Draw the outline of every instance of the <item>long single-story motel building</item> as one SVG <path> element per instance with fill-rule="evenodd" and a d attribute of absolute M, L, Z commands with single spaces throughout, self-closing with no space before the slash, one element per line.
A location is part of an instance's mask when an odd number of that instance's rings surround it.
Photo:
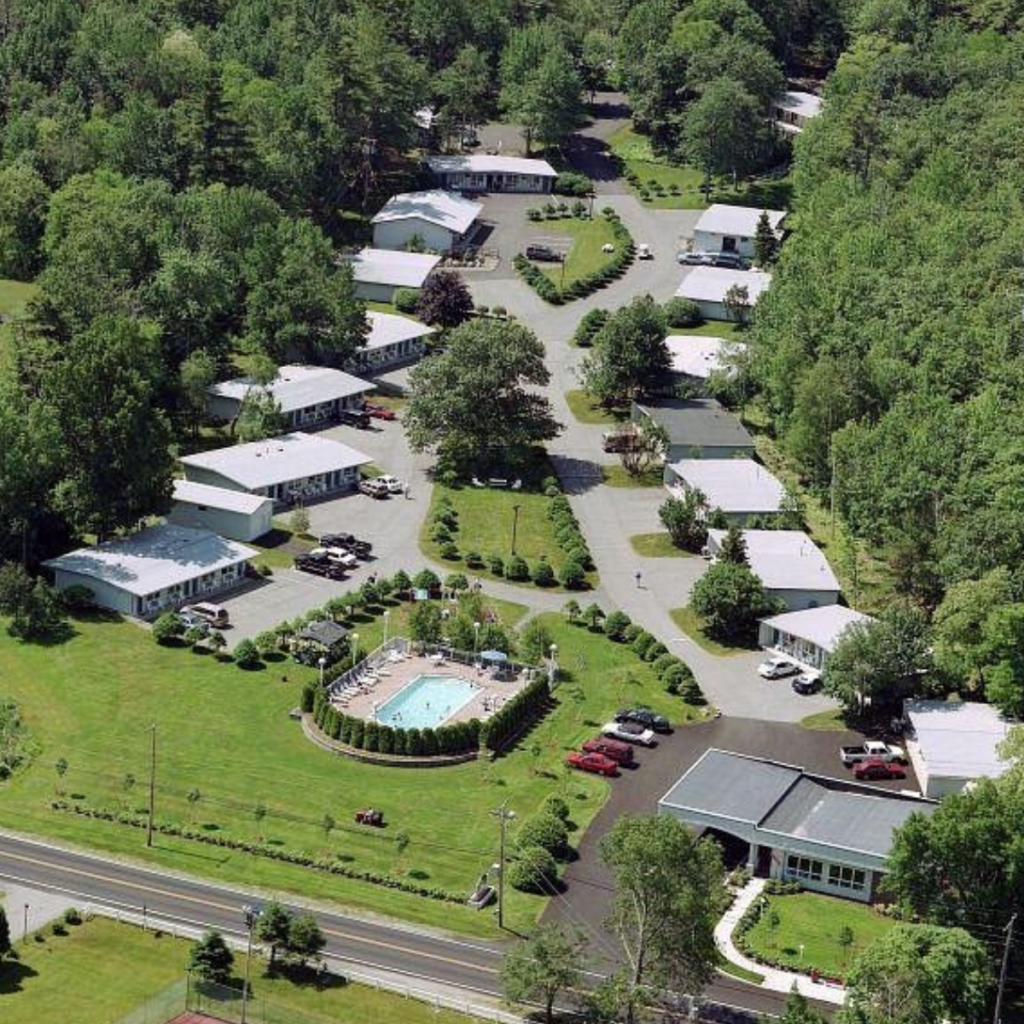
<path fill-rule="evenodd" d="M 931 814 L 937 804 L 917 796 L 807 773 L 799 767 L 712 748 L 708 750 L 659 801 L 659 813 L 672 815 L 696 829 L 724 834 L 749 845 L 747 867 L 756 876 L 799 881 L 803 888 L 863 902 L 878 899 L 878 883 L 884 874 L 895 831 L 915 813 Z"/>

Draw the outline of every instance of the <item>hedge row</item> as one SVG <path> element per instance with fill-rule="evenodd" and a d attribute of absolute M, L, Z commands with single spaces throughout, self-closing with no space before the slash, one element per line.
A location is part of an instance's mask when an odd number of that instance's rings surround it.
<path fill-rule="evenodd" d="M 459 754 L 478 750 L 480 742 L 481 723 L 476 719 L 436 728 L 413 729 L 395 728 L 345 714 L 332 707 L 325 693 L 315 691 L 310 709 L 317 725 L 326 735 L 356 749 L 402 756 L 431 756 Z M 303 691 L 303 710 L 310 699 Z"/>
<path fill-rule="evenodd" d="M 611 228 L 615 242 L 615 252 L 601 268 L 572 283 L 563 290 L 550 278 L 540 270 L 522 254 L 518 254 L 513 261 L 515 269 L 543 300 L 553 305 L 560 305 L 572 300 L 585 297 L 601 289 L 623 276 L 635 258 L 635 247 L 631 234 L 614 211 L 609 207 L 602 211 Z"/>
<path fill-rule="evenodd" d="M 564 494 L 556 493 L 550 495 L 547 515 L 552 524 L 556 540 L 568 559 L 562 571 L 563 583 L 567 589 L 580 589 L 583 584 L 583 574 L 594 568 L 594 563 L 589 547 L 576 519 L 568 499 Z M 574 586 L 564 581 L 569 574 L 566 567 L 572 563 L 578 565 L 581 572 L 572 574 Z"/>
<path fill-rule="evenodd" d="M 589 311 L 582 317 L 572 338 L 573 343 L 579 347 L 590 347 L 596 334 L 607 322 L 610 315 L 607 309 L 596 308 Z"/>
<path fill-rule="evenodd" d="M 297 866 L 344 877 L 440 901 L 463 904 L 464 897 L 436 887 L 428 887 L 370 870 L 355 869 L 340 863 L 277 847 L 272 847 L 220 835 L 214 835 L 168 822 L 154 823 L 155 832 L 284 862 Z M 51 804 L 52 809 L 76 814 L 85 817 L 140 828 L 147 827 L 147 818 L 124 812 L 120 813 L 56 799 Z"/>
<path fill-rule="evenodd" d="M 547 678 L 541 675 L 528 684 L 500 708 L 479 727 L 479 743 L 490 751 L 498 751 L 528 723 L 540 717 L 547 708 L 550 694 Z"/>

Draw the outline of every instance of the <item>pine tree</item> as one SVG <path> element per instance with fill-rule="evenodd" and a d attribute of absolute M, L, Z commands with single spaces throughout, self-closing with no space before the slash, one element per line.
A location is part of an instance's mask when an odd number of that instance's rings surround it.
<path fill-rule="evenodd" d="M 777 258 L 779 249 L 779 240 L 771 225 L 766 211 L 762 211 L 757 226 L 754 241 L 755 262 L 762 268 L 766 268 L 773 264 Z"/>
<path fill-rule="evenodd" d="M 722 541 L 718 555 L 720 561 L 738 564 L 749 565 L 746 543 L 741 529 L 732 524 L 728 529 Z"/>

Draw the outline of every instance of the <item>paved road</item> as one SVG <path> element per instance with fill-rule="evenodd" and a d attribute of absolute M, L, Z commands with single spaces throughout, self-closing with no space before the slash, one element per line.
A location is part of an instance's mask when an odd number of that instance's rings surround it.
<path fill-rule="evenodd" d="M 188 926 L 211 927 L 238 938 L 244 936 L 241 909 L 245 904 L 265 901 L 268 896 L 198 881 L 184 876 L 158 872 L 0 832 L 0 882 L 71 896 L 80 904 L 93 903 L 136 913 L 144 907 L 151 918 Z M 326 954 L 357 967 L 379 970 L 492 996 L 501 995 L 498 977 L 503 945 L 482 940 L 463 940 L 432 932 L 312 907 L 327 939 Z M 764 1013 L 780 1012 L 785 999 L 725 978 L 708 989 L 707 998 Z"/>

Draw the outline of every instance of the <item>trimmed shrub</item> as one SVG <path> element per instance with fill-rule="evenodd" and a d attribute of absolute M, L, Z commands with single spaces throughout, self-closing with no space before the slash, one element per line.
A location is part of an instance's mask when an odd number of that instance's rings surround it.
<path fill-rule="evenodd" d="M 553 816 L 563 821 L 568 821 L 570 816 L 570 810 L 568 805 L 565 800 L 555 794 L 550 794 L 544 800 L 542 806 L 542 812 Z"/>
<path fill-rule="evenodd" d="M 624 635 L 624 631 L 630 626 L 631 622 L 629 616 L 620 611 L 616 611 L 609 614 L 604 623 L 604 631 L 607 637 L 616 642 L 622 642 Z"/>
<path fill-rule="evenodd" d="M 559 581 L 563 587 L 569 590 L 575 590 L 582 589 L 586 586 L 585 570 L 582 564 L 577 560 L 573 558 L 568 558 L 562 567 L 559 577 Z"/>
<path fill-rule="evenodd" d="M 626 643 L 632 644 L 643 631 L 641 627 L 634 623 L 632 623 L 623 630 L 623 641 Z"/>
<path fill-rule="evenodd" d="M 545 560 L 541 560 L 535 566 L 533 570 L 532 577 L 535 584 L 540 587 L 549 587 L 555 583 L 555 573 L 550 563 Z"/>
<path fill-rule="evenodd" d="M 303 687 L 301 694 L 300 703 L 301 710 L 307 714 L 313 711 L 315 691 L 313 685 L 307 683 Z"/>
<path fill-rule="evenodd" d="M 565 820 L 552 814 L 542 813 L 527 819 L 521 824 L 516 837 L 517 845 L 525 848 L 538 846 L 546 850 L 557 859 L 564 859 L 568 850 L 568 831 Z"/>
<path fill-rule="evenodd" d="M 667 670 L 673 665 L 678 664 L 682 664 L 678 657 L 669 653 L 664 653 L 656 658 L 653 662 L 653 667 L 655 672 L 659 679 L 663 678 Z"/>
<path fill-rule="evenodd" d="M 667 648 L 662 642 L 658 641 L 648 646 L 643 655 L 643 660 L 649 662 L 653 662 L 659 657 L 667 653 Z"/>
<path fill-rule="evenodd" d="M 644 658 L 645 654 L 649 647 L 656 643 L 656 638 L 646 631 L 642 630 L 631 643 L 631 648 L 639 657 Z"/>
<path fill-rule="evenodd" d="M 588 196 L 593 190 L 593 181 L 587 176 L 575 171 L 567 171 L 559 173 L 554 183 L 553 190 L 555 194 L 576 197 Z"/>
<path fill-rule="evenodd" d="M 528 566 L 524 559 L 519 556 L 512 556 L 505 568 L 505 577 L 511 581 L 520 582 L 528 580 L 530 575 Z"/>
<path fill-rule="evenodd" d="M 451 561 L 457 560 L 459 557 L 459 551 L 457 546 L 453 541 L 449 541 L 441 546 L 440 551 L 440 555 L 443 559 Z"/>
<path fill-rule="evenodd" d="M 396 308 L 399 312 L 411 315 L 415 313 L 419 300 L 420 294 L 418 289 L 406 288 L 399 288 L 395 290 L 394 299 L 394 303 Z"/>
<path fill-rule="evenodd" d="M 482 568 L 484 564 L 483 558 L 479 552 L 475 550 L 472 550 L 466 553 L 465 558 L 466 565 L 470 568 Z"/>
<path fill-rule="evenodd" d="M 701 706 L 707 703 L 705 696 L 701 688 L 695 679 L 692 675 L 682 681 L 679 686 L 679 692 L 682 698 L 688 703 L 695 706 Z"/>
<path fill-rule="evenodd" d="M 504 562 L 501 556 L 497 555 L 490 555 L 487 560 L 487 565 L 488 569 L 492 574 L 500 577 L 504 575 Z"/>
<path fill-rule="evenodd" d="M 525 892 L 549 895 L 552 888 L 556 883 L 558 870 L 556 861 L 548 851 L 540 847 L 529 847 L 520 850 L 517 860 L 508 868 L 508 879 L 513 888 Z"/>
<path fill-rule="evenodd" d="M 668 327 L 681 328 L 698 326 L 704 321 L 699 306 L 691 300 L 676 297 L 667 301 L 662 307 Z"/>

